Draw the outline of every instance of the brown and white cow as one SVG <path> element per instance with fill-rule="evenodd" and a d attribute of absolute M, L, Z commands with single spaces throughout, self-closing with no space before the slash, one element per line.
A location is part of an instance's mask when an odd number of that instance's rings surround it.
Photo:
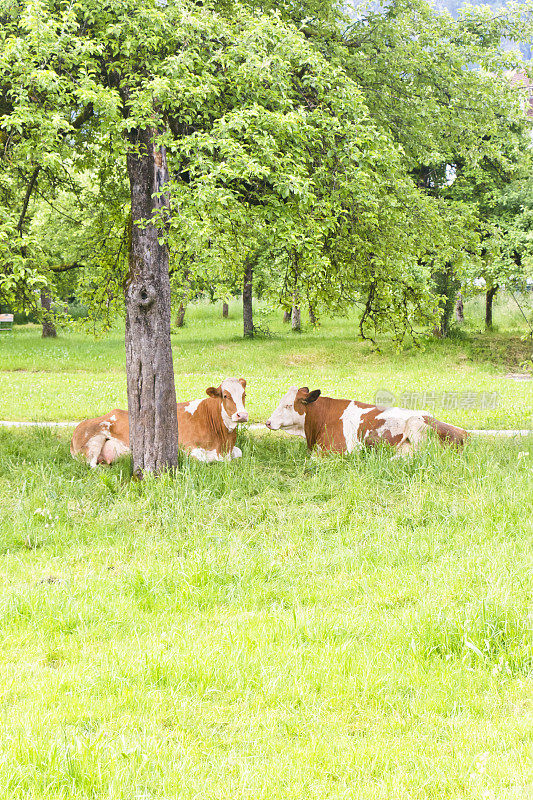
<path fill-rule="evenodd" d="M 236 425 L 248 421 L 248 413 L 245 408 L 245 394 L 246 380 L 231 378 L 223 380 L 219 388 L 211 387 L 206 389 L 207 398 L 178 403 L 177 407 L 178 421 L 178 446 L 192 457 L 204 462 L 222 461 L 242 457 L 242 452 L 236 445 Z M 74 431 L 70 447 L 72 456 L 82 455 L 92 468 L 101 463 L 110 464 L 129 451 L 129 421 L 127 411 L 116 409 L 103 417 L 82 421 Z"/>
<path fill-rule="evenodd" d="M 316 446 L 321 451 L 342 453 L 351 452 L 366 445 L 372 446 L 382 442 L 395 446 L 399 455 L 408 455 L 415 451 L 425 439 L 429 428 L 434 430 L 442 442 L 458 446 L 464 445 L 467 435 L 466 430 L 437 420 L 424 412 L 394 407 L 384 408 L 354 400 L 338 399 L 321 396 L 321 390 L 310 391 L 307 387 L 292 386 L 265 424 L 271 430 L 284 429 L 289 432 L 305 436 L 310 451 Z"/>

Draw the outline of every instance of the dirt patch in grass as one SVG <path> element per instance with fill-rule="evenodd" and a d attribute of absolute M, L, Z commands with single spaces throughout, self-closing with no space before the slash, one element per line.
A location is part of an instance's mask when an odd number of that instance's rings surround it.
<path fill-rule="evenodd" d="M 312 366 L 328 364 L 335 364 L 338 360 L 338 356 L 337 352 L 332 352 L 325 348 L 311 348 L 306 350 L 291 352 L 283 358 L 283 363 L 288 366 Z"/>
<path fill-rule="evenodd" d="M 506 335 L 502 334 L 480 335 L 472 334 L 469 338 L 467 349 L 472 360 L 489 362 L 516 373 L 523 362 L 533 357 L 533 340 L 529 337 L 524 339 L 519 336 Z"/>

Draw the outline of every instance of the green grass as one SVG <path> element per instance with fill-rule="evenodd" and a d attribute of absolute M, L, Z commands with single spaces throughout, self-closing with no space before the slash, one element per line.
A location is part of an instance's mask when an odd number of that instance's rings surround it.
<path fill-rule="evenodd" d="M 67 435 L 38 431 L 0 431 L 0 549 L 2 557 L 0 688 L 1 703 L 0 796 L 8 798 L 110 798 L 301 800 L 331 798 L 428 800 L 531 797 L 533 652 L 531 646 L 532 504 L 531 479 L 533 440 L 511 443 L 472 442 L 461 455 L 431 444 L 410 462 L 395 461 L 383 450 L 342 458 L 309 460 L 302 440 L 240 434 L 243 460 L 207 467 L 184 459 L 177 476 L 131 483 L 128 462 L 91 472 L 69 457 Z"/>
<path fill-rule="evenodd" d="M 525 329 L 519 329 L 508 298 L 501 296 L 502 309 L 496 306 L 495 315 L 509 321 L 508 327 L 488 337 L 476 335 L 479 307 L 477 299 L 467 306 L 466 332 L 450 341 L 438 341 L 425 337 L 422 352 L 412 345 L 398 354 L 385 339 L 381 353 L 375 352 L 370 344 L 357 341 L 357 321 L 354 316 L 343 319 L 325 319 L 318 330 L 306 326 L 302 334 L 294 334 L 280 321 L 280 315 L 257 311 L 256 321 L 271 332 L 271 336 L 243 342 L 240 305 L 232 304 L 228 321 L 220 318 L 220 307 L 193 303 L 187 311 L 187 326 L 172 335 L 177 393 L 179 401 L 202 396 L 206 387 L 231 374 L 248 378 L 247 402 L 252 421 L 265 421 L 289 385 L 296 384 L 319 388 L 326 394 L 372 402 L 377 389 L 386 388 L 399 397 L 402 392 L 415 391 L 497 393 L 498 401 L 496 408 L 484 408 L 478 403 L 470 408 L 445 408 L 428 406 L 439 418 L 468 427 L 500 428 L 531 427 L 533 383 L 518 383 L 505 377 L 507 370 L 517 371 L 519 363 L 531 354 L 531 340 L 521 340 Z M 39 327 L 23 326 L 16 328 L 14 336 L 0 338 L 0 419 L 39 420 L 75 420 L 99 415 L 115 407 L 127 407 L 123 328 L 117 327 L 104 340 L 97 341 L 80 333 L 66 333 L 55 340 L 41 340 Z"/>
<path fill-rule="evenodd" d="M 303 440 L 260 431 L 238 433 L 243 459 L 207 467 L 184 458 L 176 475 L 132 483 L 129 460 L 92 471 L 69 457 L 68 431 L 0 429 L 0 798 L 19 800 L 523 800 L 533 797 L 532 493 L 533 436 L 517 441 L 472 440 L 461 454 L 429 442 L 412 460 L 393 460 L 387 448 L 316 460 L 308 457 Z M 532 411 L 529 385 L 504 379 L 506 365 L 489 361 L 487 342 L 514 340 L 516 331 L 501 329 L 480 347 L 472 320 L 461 338 L 396 355 L 387 346 L 381 355 L 355 340 L 355 320 L 325 321 L 321 329 L 292 336 L 274 317 L 261 316 L 274 337 L 243 343 L 236 305 L 228 322 L 217 319 L 218 308 L 192 306 L 188 326 L 173 337 L 178 397 L 195 397 L 227 373 L 249 378 L 249 407 L 255 420 L 266 418 L 286 384 L 305 383 L 336 395 L 371 399 L 376 388 L 499 390 L 503 398 L 497 409 L 443 409 L 439 416 L 458 422 L 521 427 Z M 77 333 L 42 342 L 37 328 L 27 327 L 0 341 L 0 418 L 72 419 L 125 404 L 122 331 L 96 342 Z"/>

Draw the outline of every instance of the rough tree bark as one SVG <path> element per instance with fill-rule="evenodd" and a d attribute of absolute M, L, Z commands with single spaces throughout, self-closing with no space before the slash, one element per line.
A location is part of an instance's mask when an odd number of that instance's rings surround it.
<path fill-rule="evenodd" d="M 487 290 L 486 294 L 485 313 L 485 326 L 489 329 L 493 327 L 493 301 L 496 294 L 500 286 L 496 284 Z"/>
<path fill-rule="evenodd" d="M 57 338 L 57 331 L 50 317 L 51 305 L 51 296 L 48 288 L 42 288 L 40 294 L 40 298 L 41 308 L 43 309 L 42 330 L 42 338 Z"/>
<path fill-rule="evenodd" d="M 253 280 L 253 263 L 252 259 L 249 255 L 246 259 L 244 266 L 243 293 L 243 337 L 253 338 L 254 333 L 252 300 Z"/>
<path fill-rule="evenodd" d="M 161 192 L 169 180 L 165 149 L 154 145 L 155 130 L 148 128 L 129 132 L 132 147 L 126 159 L 131 192 L 132 222 L 129 271 L 125 284 L 126 328 L 126 362 L 130 441 L 134 473 L 139 476 L 145 471 L 158 473 L 178 465 L 178 452 L 177 410 L 170 334 L 171 308 L 168 247 L 158 242 L 158 229 L 151 221 L 141 227 L 135 223 L 141 220 L 150 220 L 153 214 L 168 208 L 168 197 L 152 195 Z"/>
<path fill-rule="evenodd" d="M 291 314 L 291 327 L 293 331 L 301 331 L 301 311 L 299 302 L 299 298 L 297 292 L 294 292 L 293 297 L 293 302 Z"/>
<path fill-rule="evenodd" d="M 229 306 L 227 302 L 223 302 L 222 309 L 222 317 L 224 318 L 228 318 L 229 314 Z"/>
<path fill-rule="evenodd" d="M 182 300 L 180 304 L 176 313 L 175 325 L 179 328 L 184 326 L 185 315 L 186 311 L 186 303 Z"/>
<path fill-rule="evenodd" d="M 464 321 L 464 302 L 462 294 L 459 292 L 457 296 L 455 307 L 455 319 L 458 324 L 462 324 Z"/>
<path fill-rule="evenodd" d="M 312 304 L 310 303 L 308 308 L 309 316 L 309 321 L 311 325 L 315 325 L 316 323 L 316 318 Z"/>
<path fill-rule="evenodd" d="M 289 323 L 291 320 L 291 311 L 285 310 L 284 312 L 283 319 L 283 323 Z"/>

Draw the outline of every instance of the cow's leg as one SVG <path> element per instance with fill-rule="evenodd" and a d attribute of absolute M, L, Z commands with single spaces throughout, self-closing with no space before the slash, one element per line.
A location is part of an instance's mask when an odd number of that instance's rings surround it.
<path fill-rule="evenodd" d="M 82 452 L 91 468 L 95 468 L 97 464 L 103 448 L 106 442 L 108 437 L 105 432 L 101 432 L 91 437 L 85 445 Z"/>
<path fill-rule="evenodd" d="M 376 430 L 368 430 L 364 435 L 364 445 L 370 447 L 374 447 L 378 445 L 378 444 L 382 444 L 384 440 L 382 438 Z"/>
<path fill-rule="evenodd" d="M 193 458 L 201 462 L 205 463 L 207 460 L 206 455 L 206 451 L 202 448 L 192 448 L 189 454 L 191 458 Z"/>
<path fill-rule="evenodd" d="M 408 457 L 418 450 L 427 437 L 428 425 L 419 417 L 413 416 L 406 419 L 405 427 L 402 439 L 398 445 L 395 457 Z"/>
<path fill-rule="evenodd" d="M 189 456 L 204 463 L 212 463 L 218 461 L 222 461 L 226 460 L 226 457 L 218 454 L 216 449 L 211 450 L 207 450 L 202 448 L 193 448 L 190 452 Z"/>
<path fill-rule="evenodd" d="M 242 457 L 242 450 L 239 448 L 235 446 L 231 452 L 231 458 L 234 459 Z"/>
<path fill-rule="evenodd" d="M 412 444 L 407 440 L 397 445 L 395 454 L 391 457 L 394 459 L 402 458 L 406 458 L 412 455 L 414 451 Z"/>

